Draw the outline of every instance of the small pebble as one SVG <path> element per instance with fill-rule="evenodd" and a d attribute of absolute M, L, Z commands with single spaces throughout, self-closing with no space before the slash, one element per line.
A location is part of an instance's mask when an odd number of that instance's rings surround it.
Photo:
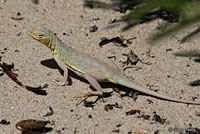
<path fill-rule="evenodd" d="M 9 123 L 11 122 L 4 119 L 0 121 L 0 124 L 7 125 L 11 124 Z"/>
<path fill-rule="evenodd" d="M 88 114 L 88 118 L 92 118 L 92 117 L 91 113 L 89 116 Z"/>
<path fill-rule="evenodd" d="M 17 15 L 20 16 L 22 14 L 19 12 L 17 12 Z"/>
<path fill-rule="evenodd" d="M 90 33 L 95 32 L 99 29 L 98 28 L 96 25 L 93 25 L 93 26 L 89 28 L 89 31 Z"/>
<path fill-rule="evenodd" d="M 7 0 L 2 0 L 2 3 L 5 3 L 6 1 Z"/>

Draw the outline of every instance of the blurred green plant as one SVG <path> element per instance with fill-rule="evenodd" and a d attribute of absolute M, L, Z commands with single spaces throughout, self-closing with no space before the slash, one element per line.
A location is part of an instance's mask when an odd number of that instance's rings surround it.
<path fill-rule="evenodd" d="M 200 21 L 200 1 L 196 0 L 109 0 L 112 2 L 108 4 L 106 4 L 98 0 L 85 0 L 85 6 L 92 8 L 115 9 L 113 10 L 119 11 L 122 13 L 126 13 L 126 10 L 130 10 L 129 14 L 122 17 L 123 18 L 119 21 L 123 21 L 127 22 L 127 24 L 124 28 L 123 30 L 127 30 L 136 25 L 154 20 L 158 18 L 160 18 L 167 21 L 164 22 L 160 25 L 158 30 L 149 38 L 151 43 L 152 42 L 157 41 L 165 37 L 182 29 Z M 119 8 L 116 10 L 116 6 L 117 4 Z"/>
<path fill-rule="evenodd" d="M 165 27 L 163 28 L 162 28 L 150 37 L 150 41 L 152 42 L 157 41 L 163 38 L 188 26 L 192 24 L 196 23 L 200 21 L 200 3 L 196 1 L 182 0 L 148 0 L 140 5 L 128 15 L 124 17 L 123 18 L 122 20 L 127 22 L 129 24 L 122 30 L 126 30 L 134 26 L 142 21 L 142 18 L 145 18 L 146 15 L 151 12 L 154 11 L 154 12 L 160 10 L 170 11 L 175 14 L 177 14 L 178 19 L 177 23 L 163 23 L 161 27 Z"/>

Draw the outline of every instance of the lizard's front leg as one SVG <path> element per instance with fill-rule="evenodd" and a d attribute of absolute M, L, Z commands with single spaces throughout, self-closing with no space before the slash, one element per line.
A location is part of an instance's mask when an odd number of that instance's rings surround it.
<path fill-rule="evenodd" d="M 60 83 L 58 84 L 63 86 L 67 84 L 68 83 L 67 79 L 68 81 L 68 69 L 65 63 L 62 61 L 56 58 L 54 58 L 57 63 L 59 66 L 64 72 L 64 78 L 63 82 L 58 82 Z"/>

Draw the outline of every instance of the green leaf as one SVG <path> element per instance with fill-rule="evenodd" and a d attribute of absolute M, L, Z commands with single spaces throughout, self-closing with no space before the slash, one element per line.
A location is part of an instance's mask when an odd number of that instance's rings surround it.
<path fill-rule="evenodd" d="M 48 86 L 48 84 L 46 83 L 44 83 L 42 87 L 43 88 L 49 87 Z"/>

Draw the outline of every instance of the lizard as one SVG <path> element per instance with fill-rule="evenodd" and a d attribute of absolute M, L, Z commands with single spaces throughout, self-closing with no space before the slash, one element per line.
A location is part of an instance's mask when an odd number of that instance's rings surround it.
<path fill-rule="evenodd" d="M 53 32 L 48 29 L 44 28 L 37 28 L 30 32 L 29 35 L 34 39 L 47 46 L 51 51 L 53 55 L 54 59 L 62 70 L 64 71 L 64 79 L 61 85 L 65 85 L 67 83 L 68 77 L 68 69 L 72 71 L 80 77 L 81 77 L 87 80 L 90 85 L 97 91 L 103 93 L 103 89 L 100 85 L 99 82 L 109 82 L 127 87 L 135 91 L 135 90 L 146 94 L 160 99 L 181 103 L 189 104 L 193 104 L 200 105 L 200 102 L 198 102 L 186 100 L 175 98 L 156 92 L 144 87 L 134 83 L 132 80 L 130 80 L 124 76 L 124 74 L 110 65 L 100 60 L 85 53 L 81 52 L 62 42 Z"/>

